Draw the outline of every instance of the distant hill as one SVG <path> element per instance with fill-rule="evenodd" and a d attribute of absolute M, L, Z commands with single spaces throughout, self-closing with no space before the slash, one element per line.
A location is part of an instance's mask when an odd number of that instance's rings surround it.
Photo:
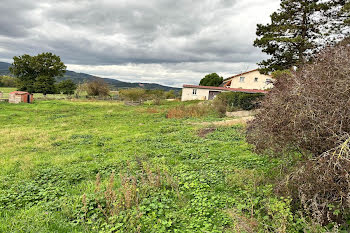
<path fill-rule="evenodd" d="M 3 62 L 0 62 L 0 75 L 7 75 L 11 72 L 9 72 L 9 68 L 11 65 L 11 64 Z"/>
<path fill-rule="evenodd" d="M 171 90 L 178 91 L 181 89 L 162 85 L 154 83 L 133 83 L 120 81 L 115 79 L 103 78 L 83 73 L 79 73 L 72 71 L 67 70 L 65 75 L 63 76 L 65 77 L 57 78 L 58 82 L 63 80 L 70 79 L 74 82 L 77 83 L 81 83 L 91 81 L 97 79 L 101 79 L 107 83 L 113 88 L 117 89 L 128 88 L 133 88 L 138 87 L 146 89 L 158 89 L 167 91 Z M 11 64 L 4 62 L 0 62 L 0 75 L 10 75 L 9 68 Z"/>

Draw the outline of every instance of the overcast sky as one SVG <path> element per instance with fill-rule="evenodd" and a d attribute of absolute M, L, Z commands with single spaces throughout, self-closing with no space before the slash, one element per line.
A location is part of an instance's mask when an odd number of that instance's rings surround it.
<path fill-rule="evenodd" d="M 215 72 L 224 77 L 228 77 L 247 70 L 257 68 L 256 63 L 264 59 L 265 55 L 252 45 L 255 38 L 256 24 L 269 22 L 269 15 L 278 9 L 280 0 L 95 0 L 1 0 L 0 13 L 0 61 L 12 62 L 12 57 L 27 54 L 35 55 L 42 52 L 52 52 L 60 56 L 70 70 L 131 82 L 153 82 L 173 86 L 180 86 L 185 83 L 190 84 L 197 84 L 205 74 Z"/>

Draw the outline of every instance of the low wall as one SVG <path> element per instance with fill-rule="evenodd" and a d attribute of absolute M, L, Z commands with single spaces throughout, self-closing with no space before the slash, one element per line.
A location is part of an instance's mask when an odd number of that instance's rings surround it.
<path fill-rule="evenodd" d="M 256 115 L 258 111 L 257 110 L 253 110 L 251 111 L 240 111 L 230 112 L 226 112 L 225 116 L 226 115 L 228 117 L 247 117 Z"/>

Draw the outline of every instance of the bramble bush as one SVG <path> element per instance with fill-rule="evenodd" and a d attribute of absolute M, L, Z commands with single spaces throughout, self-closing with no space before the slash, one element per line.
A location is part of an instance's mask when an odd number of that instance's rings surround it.
<path fill-rule="evenodd" d="M 319 158 L 315 158 L 306 162 L 295 172 L 282 183 L 278 190 L 281 194 L 291 196 L 296 203 L 295 204 L 305 209 L 306 213 L 319 223 L 325 225 L 334 222 L 341 224 L 348 230 L 348 221 L 350 214 L 350 176 L 350 138 L 348 140 L 336 148 L 322 154 Z"/>
<path fill-rule="evenodd" d="M 282 194 L 292 196 L 293 210 L 301 210 L 315 221 L 323 225 L 331 223 L 343 224 L 340 226 L 346 229 L 350 211 L 349 165 L 350 152 L 349 148 L 350 118 L 350 38 L 332 48 L 327 48 L 318 55 L 312 64 L 306 64 L 296 71 L 284 72 L 278 77 L 274 88 L 268 93 L 263 101 L 261 110 L 249 125 L 247 131 L 247 141 L 256 146 L 256 150 L 260 152 L 268 151 L 277 156 L 284 156 L 288 158 L 292 153 L 298 152 L 304 160 L 293 173 L 288 176 L 284 183 L 280 185 L 279 190 Z"/>
<path fill-rule="evenodd" d="M 346 134 L 350 133 L 350 48 L 349 43 L 344 43 L 335 47 L 327 49 L 320 53 L 313 64 L 308 64 L 296 71 L 292 71 L 291 74 L 285 73 L 277 79 L 275 86 L 266 96 L 261 105 L 261 111 L 251 123 L 248 129 L 248 141 L 255 145 L 257 150 L 271 149 L 276 153 L 285 151 L 289 149 L 297 150 L 305 154 L 312 153 L 315 157 L 335 147 L 340 139 Z"/>
<path fill-rule="evenodd" d="M 104 97 L 109 96 L 110 90 L 108 84 L 101 79 L 96 79 L 92 81 L 87 83 L 86 86 L 86 90 L 88 95 L 91 96 L 97 96 Z"/>

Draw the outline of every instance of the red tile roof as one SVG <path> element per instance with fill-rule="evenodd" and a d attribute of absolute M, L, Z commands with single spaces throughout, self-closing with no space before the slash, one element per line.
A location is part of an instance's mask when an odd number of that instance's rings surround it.
<path fill-rule="evenodd" d="M 18 91 L 14 91 L 8 94 L 15 94 L 19 95 L 30 94 L 28 92 Z"/>
<path fill-rule="evenodd" d="M 207 86 L 189 85 L 184 84 L 183 87 L 186 88 L 190 88 L 205 89 L 216 90 L 220 90 L 236 92 L 254 93 L 265 93 L 269 92 L 265 90 L 249 89 L 233 88 L 219 87 Z"/>

